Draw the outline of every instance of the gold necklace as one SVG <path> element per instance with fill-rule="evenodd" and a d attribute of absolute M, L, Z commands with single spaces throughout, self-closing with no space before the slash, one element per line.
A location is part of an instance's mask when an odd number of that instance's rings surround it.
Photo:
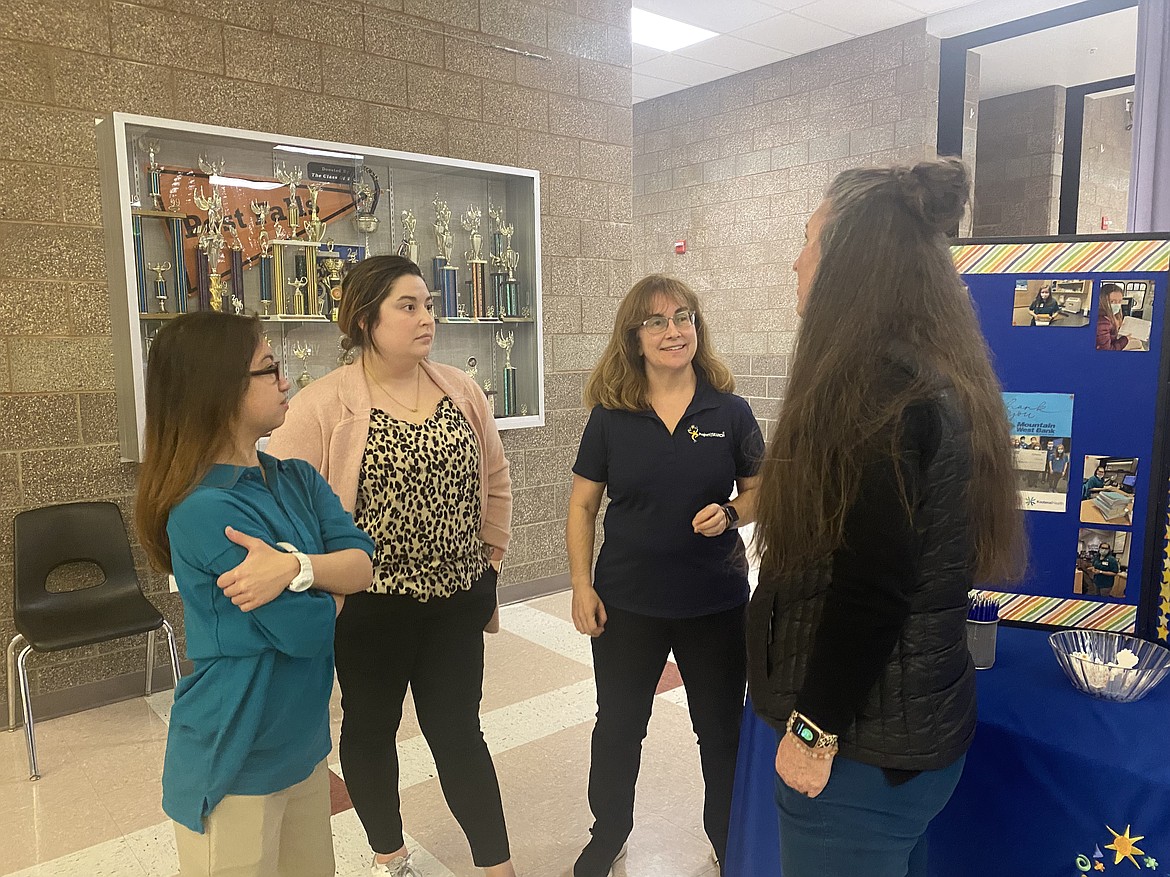
<path fill-rule="evenodd" d="M 416 397 L 414 407 L 404 404 L 392 395 L 382 383 L 373 374 L 368 367 L 363 363 L 365 373 L 391 401 L 412 413 L 417 413 L 419 409 L 419 404 L 421 389 L 421 366 L 417 366 L 416 377 Z"/>

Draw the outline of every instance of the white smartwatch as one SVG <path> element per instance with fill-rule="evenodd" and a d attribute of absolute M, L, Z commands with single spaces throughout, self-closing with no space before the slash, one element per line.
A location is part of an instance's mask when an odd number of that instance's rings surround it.
<path fill-rule="evenodd" d="M 287 586 L 288 590 L 295 592 L 302 592 L 310 588 L 315 583 L 314 574 L 310 558 L 305 554 L 297 550 L 296 546 L 286 542 L 277 542 L 276 546 L 293 555 L 299 563 L 299 571 Z"/>

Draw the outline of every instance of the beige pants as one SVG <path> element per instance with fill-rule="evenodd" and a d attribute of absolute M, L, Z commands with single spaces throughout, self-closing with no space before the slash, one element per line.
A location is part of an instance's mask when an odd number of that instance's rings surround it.
<path fill-rule="evenodd" d="M 205 833 L 199 834 L 179 824 L 174 824 L 181 877 L 333 877 L 335 870 L 330 817 L 330 783 L 326 762 L 322 761 L 307 779 L 282 791 L 262 796 L 227 795 L 205 820 Z"/>

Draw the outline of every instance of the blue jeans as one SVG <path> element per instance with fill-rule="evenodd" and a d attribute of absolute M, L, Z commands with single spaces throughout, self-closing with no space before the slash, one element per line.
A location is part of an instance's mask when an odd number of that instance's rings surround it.
<path fill-rule="evenodd" d="M 780 830 L 781 874 L 789 877 L 927 877 L 926 830 L 931 820 L 943 809 L 957 785 L 965 762 L 965 754 L 946 768 L 924 772 L 899 786 L 890 786 L 880 768 L 837 756 L 834 761 L 828 783 L 819 796 L 813 799 L 791 790 L 777 775 L 775 785 Z"/>

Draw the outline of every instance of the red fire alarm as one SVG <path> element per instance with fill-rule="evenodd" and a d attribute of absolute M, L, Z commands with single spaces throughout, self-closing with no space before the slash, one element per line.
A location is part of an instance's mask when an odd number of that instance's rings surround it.
<path fill-rule="evenodd" d="M 1107 216 L 1102 215 L 1101 220 L 1101 229 L 1106 231 L 1112 228 L 1113 224 L 1112 219 Z"/>
<path fill-rule="evenodd" d="M 687 245 L 685 240 L 676 240 L 674 244 L 674 250 L 675 254 L 681 255 L 686 253 Z"/>

